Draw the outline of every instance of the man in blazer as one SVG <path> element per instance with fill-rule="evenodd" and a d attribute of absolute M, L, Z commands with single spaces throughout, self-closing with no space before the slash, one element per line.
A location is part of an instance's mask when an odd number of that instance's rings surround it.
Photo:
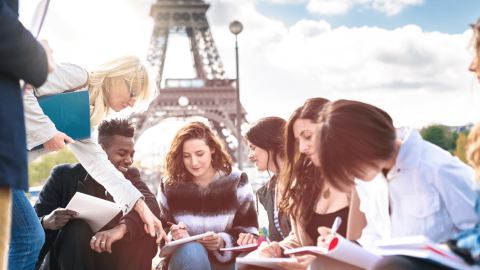
<path fill-rule="evenodd" d="M 40 44 L 18 20 L 18 0 L 0 0 L 0 99 L 2 103 L 0 109 L 0 225 L 0 270 L 6 269 L 7 259 L 7 248 L 10 238 L 10 229 L 12 201 L 12 192 L 15 197 L 17 191 L 21 200 L 28 202 L 24 193 L 28 188 L 26 144 L 26 139 L 22 96 L 19 83 L 20 79 L 36 87 L 40 87 L 46 80 L 48 72 L 53 70 L 53 58 L 51 58 L 51 50 L 46 42 Z M 30 256 L 21 251 L 14 253 L 22 257 L 23 261 L 31 257 L 36 258 L 38 251 Z M 13 262 L 23 269 L 27 269 L 14 260 Z M 14 230 L 11 235 L 15 237 L 18 230 Z M 31 212 L 34 217 L 32 208 L 24 210 Z M 10 250 L 15 250 L 15 247 L 10 247 Z M 23 226 L 17 224 L 17 228 Z M 13 203 L 17 203 L 16 198 Z"/>
<path fill-rule="evenodd" d="M 122 217 L 121 213 L 95 234 L 85 221 L 78 219 L 74 219 L 76 212 L 64 209 L 76 192 L 80 192 L 113 202 L 112 196 L 88 174 L 81 164 L 65 164 L 54 167 L 41 192 L 34 208 L 45 231 L 46 240 L 39 257 L 36 267 L 38 269 L 43 265 L 43 270 L 49 269 L 53 270 L 110 269 L 132 269 L 151 270 L 152 258 L 157 254 L 157 246 L 154 238 L 145 232 L 143 222 L 137 212 L 133 211 Z M 110 161 L 145 197 L 145 202 L 153 213 L 159 218 L 160 210 L 155 198 L 141 178 L 138 169 L 130 166 L 133 162 L 134 148 L 134 128 L 126 119 L 120 120 L 114 119 L 102 122 L 99 126 L 99 143 L 107 154 Z"/>

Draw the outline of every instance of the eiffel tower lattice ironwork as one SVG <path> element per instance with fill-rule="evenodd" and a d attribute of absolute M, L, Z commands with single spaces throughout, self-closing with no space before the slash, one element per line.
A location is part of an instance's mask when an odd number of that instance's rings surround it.
<path fill-rule="evenodd" d="M 236 85 L 235 80 L 227 79 L 206 16 L 209 5 L 202 0 L 159 0 L 152 6 L 150 15 L 154 18 L 155 23 L 148 55 L 148 60 L 154 67 L 158 73 L 159 83 L 162 79 L 169 35 L 173 32 L 183 32 L 188 36 L 190 43 L 190 48 L 196 79 L 165 79 L 165 85 L 160 91 L 160 95 L 150 105 L 148 110 L 140 114 L 136 114 L 131 117 L 137 129 L 135 136 L 135 142 L 147 130 L 168 118 L 178 118 L 194 116 L 199 116 L 207 118 L 218 136 L 224 143 L 233 160 L 237 162 L 236 145 L 226 138 L 232 135 L 238 139 L 240 135 L 235 127 L 236 105 Z M 246 112 L 242 105 L 241 112 L 242 124 L 247 123 Z M 244 140 L 240 139 L 243 149 L 247 149 Z"/>

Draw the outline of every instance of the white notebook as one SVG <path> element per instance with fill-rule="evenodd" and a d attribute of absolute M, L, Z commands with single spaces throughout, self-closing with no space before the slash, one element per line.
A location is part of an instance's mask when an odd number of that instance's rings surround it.
<path fill-rule="evenodd" d="M 283 261 L 290 262 L 297 262 L 299 261 L 295 258 L 251 258 L 246 257 L 242 258 L 236 258 L 237 263 L 253 265 L 264 267 L 272 269 L 283 269 L 276 265 L 278 264 L 278 263 Z"/>
<path fill-rule="evenodd" d="M 80 192 L 76 192 L 68 204 L 66 209 L 78 212 L 79 214 L 78 216 L 74 216 L 74 218 L 82 219 L 89 224 L 94 232 L 98 231 L 115 217 L 121 210 L 121 206 L 118 204 L 95 197 Z"/>
<path fill-rule="evenodd" d="M 173 253 L 180 245 L 194 241 L 210 236 L 214 235 L 214 232 L 208 232 L 206 233 L 205 233 L 193 236 L 178 240 L 172 241 L 171 241 L 161 248 L 161 253 L 160 251 L 159 257 L 170 257 Z"/>
<path fill-rule="evenodd" d="M 315 246 L 309 246 L 298 248 L 286 250 L 285 249 L 284 254 L 304 254 L 323 255 L 364 269 L 368 269 L 383 257 L 371 253 L 357 244 L 345 239 L 342 237 L 335 237 L 332 241 L 328 249 Z"/>

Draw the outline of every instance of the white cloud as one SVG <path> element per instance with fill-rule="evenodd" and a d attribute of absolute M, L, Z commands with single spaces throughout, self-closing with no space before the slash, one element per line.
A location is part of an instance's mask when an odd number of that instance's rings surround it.
<path fill-rule="evenodd" d="M 358 7 L 364 9 L 374 9 L 379 11 L 384 12 L 389 15 L 395 15 L 402 11 L 403 8 L 408 5 L 417 5 L 422 3 L 422 0 L 310 0 L 306 8 L 311 12 L 329 15 L 344 14 L 354 7 Z"/>
<path fill-rule="evenodd" d="M 375 27 L 348 28 L 344 27 L 333 29 L 327 21 L 301 20 L 288 29 L 281 21 L 268 18 L 255 9 L 254 1 L 214 0 L 207 14 L 216 44 L 229 78 L 235 78 L 235 39 L 228 29 L 228 24 L 234 20 L 240 20 L 244 25 L 244 30 L 239 36 L 241 92 L 241 101 L 253 120 L 272 115 L 288 118 L 293 110 L 310 97 L 321 96 L 331 99 L 347 98 L 368 102 L 384 109 L 391 114 L 397 126 L 412 125 L 417 127 L 434 122 L 452 125 L 458 125 L 479 120 L 480 113 L 474 77 L 466 70 L 471 57 L 466 50 L 471 31 L 456 36 L 437 32 L 426 32 L 417 26 L 410 25 L 390 31 Z M 126 54 L 135 54 L 146 60 L 154 21 L 149 16 L 149 2 L 128 0 L 86 0 L 79 2 L 69 1 L 52 1 L 42 36 L 50 41 L 56 61 L 76 63 L 91 68 L 109 59 Z M 184 69 L 177 67 L 172 59 L 189 58 L 179 44 L 170 44 L 165 74 L 171 77 L 185 77 Z M 23 4 L 20 11 L 28 18 L 28 8 Z M 369 4 L 373 1 L 363 0 Z"/>

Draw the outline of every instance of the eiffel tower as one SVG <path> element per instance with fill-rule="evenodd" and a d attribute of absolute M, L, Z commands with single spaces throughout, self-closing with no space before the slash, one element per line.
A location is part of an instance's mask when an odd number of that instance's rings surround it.
<path fill-rule="evenodd" d="M 169 35 L 173 32 L 185 33 L 189 39 L 193 66 L 196 76 L 192 79 L 182 79 L 166 78 L 164 87 L 160 89 L 160 95 L 150 105 L 148 110 L 140 114 L 133 115 L 131 119 L 136 127 L 135 142 L 147 130 L 168 118 L 184 118 L 194 116 L 200 116 L 208 119 L 216 134 L 223 142 L 233 160 L 238 162 L 237 148 L 236 143 L 228 142 L 227 137 L 232 135 L 241 143 L 243 149 L 249 149 L 236 128 L 236 81 L 227 78 L 206 17 L 206 12 L 210 5 L 201 0 L 158 0 L 152 7 L 150 15 L 154 18 L 155 23 L 147 59 L 155 68 L 159 78 L 159 88 L 162 79 Z M 241 110 L 242 124 L 247 123 L 245 110 L 242 105 Z M 243 150 L 244 156 L 247 151 Z"/>

